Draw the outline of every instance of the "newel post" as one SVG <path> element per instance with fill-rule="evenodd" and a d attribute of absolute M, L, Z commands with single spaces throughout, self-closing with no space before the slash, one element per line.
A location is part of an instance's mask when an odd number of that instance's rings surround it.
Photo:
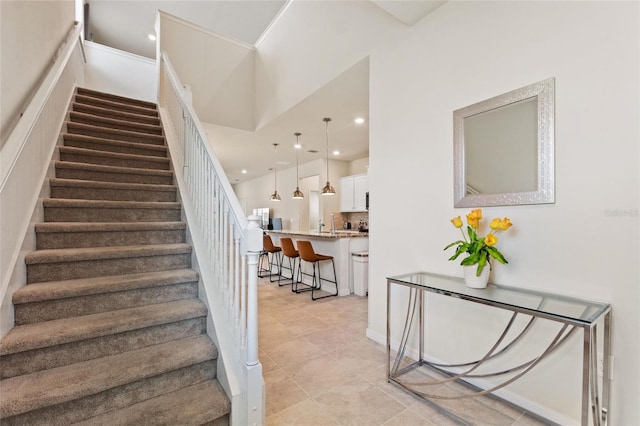
<path fill-rule="evenodd" d="M 263 386 L 262 368 L 258 358 L 258 293 L 257 289 L 258 279 L 258 259 L 263 247 L 263 231 L 259 225 L 259 217 L 254 215 L 248 217 L 248 225 L 245 233 L 248 262 L 247 305 L 247 348 L 245 364 L 247 372 L 248 425 L 262 425 L 264 421 L 264 409 Z"/>

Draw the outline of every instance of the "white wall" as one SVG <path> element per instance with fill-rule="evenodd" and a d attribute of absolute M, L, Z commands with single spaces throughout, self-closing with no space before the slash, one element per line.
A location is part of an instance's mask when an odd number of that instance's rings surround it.
<path fill-rule="evenodd" d="M 24 111 L 27 103 L 38 87 L 41 80 L 55 58 L 58 49 L 73 26 L 75 9 L 74 0 L 63 0 L 59 1 L 0 1 L 0 50 L 2 54 L 0 62 L 0 126 L 0 147 L 4 144 L 20 113 Z"/>
<path fill-rule="evenodd" d="M 256 101 L 255 106 L 256 128 L 264 126 L 366 57 L 372 46 L 394 37 L 407 27 L 372 3 L 367 1 L 292 1 L 256 47 L 255 80 Z"/>
<path fill-rule="evenodd" d="M 453 208 L 453 137 L 452 114 L 454 110 L 552 76 L 556 78 L 556 203 L 549 205 L 484 208 L 485 217 L 509 216 L 514 225 L 497 245 L 511 263 L 494 268 L 494 282 L 611 302 L 613 309 L 613 355 L 615 359 L 615 378 L 612 389 L 611 424 L 640 425 L 639 314 L 639 128 L 639 3 L 633 2 L 448 2 L 410 29 L 405 40 L 382 47 L 370 55 L 370 188 L 375 191 L 370 218 L 373 232 L 370 237 L 369 336 L 385 338 L 385 277 L 420 270 L 462 276 L 460 267 L 441 249 L 458 236 L 448 219 L 468 211 Z M 561 417 L 575 419 L 579 413 L 580 367 L 580 337 L 567 342 L 579 349 L 564 349 L 543 366 L 552 376 L 528 381 L 514 389 L 533 404 L 543 404 Z M 474 310 L 479 319 L 451 303 L 439 302 L 431 313 L 442 314 L 440 336 L 464 351 L 468 341 L 454 337 L 476 329 L 461 320 L 493 321 L 491 312 Z"/>
<path fill-rule="evenodd" d="M 348 175 L 364 174 L 368 172 L 369 162 L 369 156 L 364 158 L 352 161 L 349 164 Z"/>
<path fill-rule="evenodd" d="M 88 41 L 85 41 L 85 49 L 87 60 L 85 68 L 85 87 L 90 89 L 151 102 L 157 102 L 157 74 L 156 61 L 140 56 Z"/>
<path fill-rule="evenodd" d="M 160 31 L 159 38 L 161 51 L 166 51 L 172 64 L 182 83 L 191 86 L 194 107 L 201 121 L 244 130 L 254 130 L 254 48 L 231 40 L 161 12 L 160 17 Z"/>

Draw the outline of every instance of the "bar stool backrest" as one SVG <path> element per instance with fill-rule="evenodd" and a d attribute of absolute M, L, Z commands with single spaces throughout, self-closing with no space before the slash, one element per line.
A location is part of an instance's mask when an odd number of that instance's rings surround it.
<path fill-rule="evenodd" d="M 300 257 L 304 260 L 308 262 L 317 262 L 318 258 L 314 250 L 310 241 L 298 240 L 297 244 L 298 246 L 298 250 Z"/>
<path fill-rule="evenodd" d="M 290 258 L 294 258 L 299 256 L 299 253 L 295 248 L 291 238 L 281 238 L 280 240 L 280 244 L 283 251 L 284 255 Z"/>
<path fill-rule="evenodd" d="M 263 238 L 263 246 L 264 250 L 270 253 L 274 252 L 279 251 L 280 248 L 275 246 L 272 241 L 271 237 L 268 235 L 264 235 Z"/>

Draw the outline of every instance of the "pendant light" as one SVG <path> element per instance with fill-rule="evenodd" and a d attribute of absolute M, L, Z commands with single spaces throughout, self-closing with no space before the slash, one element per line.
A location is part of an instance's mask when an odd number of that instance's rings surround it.
<path fill-rule="evenodd" d="M 304 193 L 299 190 L 299 168 L 298 155 L 300 147 L 299 140 L 299 136 L 302 134 L 298 132 L 294 133 L 296 137 L 296 143 L 295 147 L 296 151 L 296 188 L 294 192 L 292 194 L 292 198 L 295 199 L 303 199 L 304 197 Z"/>
<path fill-rule="evenodd" d="M 277 192 L 277 149 L 278 143 L 273 143 L 274 149 L 274 193 L 271 195 L 270 200 L 273 201 L 281 201 L 281 197 L 280 196 Z"/>
<path fill-rule="evenodd" d="M 331 118 L 326 117 L 322 119 L 325 123 L 326 131 L 326 149 L 327 155 L 326 159 L 327 163 L 327 181 L 326 185 L 322 189 L 322 195 L 335 195 L 335 189 L 330 185 L 329 178 L 329 149 L 328 126 L 331 120 Z"/>

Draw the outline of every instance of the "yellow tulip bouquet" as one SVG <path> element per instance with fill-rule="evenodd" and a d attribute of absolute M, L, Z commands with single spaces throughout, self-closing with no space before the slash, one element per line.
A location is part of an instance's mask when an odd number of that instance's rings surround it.
<path fill-rule="evenodd" d="M 463 224 L 460 216 L 451 219 L 452 224 L 461 231 L 463 238 L 448 245 L 443 249 L 446 250 L 453 246 L 457 246 L 455 254 L 448 259 L 451 261 L 457 259 L 463 252 L 469 255 L 461 261 L 461 265 L 465 266 L 477 264 L 476 276 L 480 276 L 485 264 L 489 264 L 490 256 L 503 264 L 509 263 L 495 246 L 498 241 L 497 232 L 505 231 L 512 226 L 509 218 L 494 218 L 490 223 L 491 231 L 483 238 L 479 237 L 477 233 L 480 221 L 482 220 L 482 209 L 473 209 L 466 217 L 468 226 L 467 227 L 468 240 L 462 228 Z"/>

